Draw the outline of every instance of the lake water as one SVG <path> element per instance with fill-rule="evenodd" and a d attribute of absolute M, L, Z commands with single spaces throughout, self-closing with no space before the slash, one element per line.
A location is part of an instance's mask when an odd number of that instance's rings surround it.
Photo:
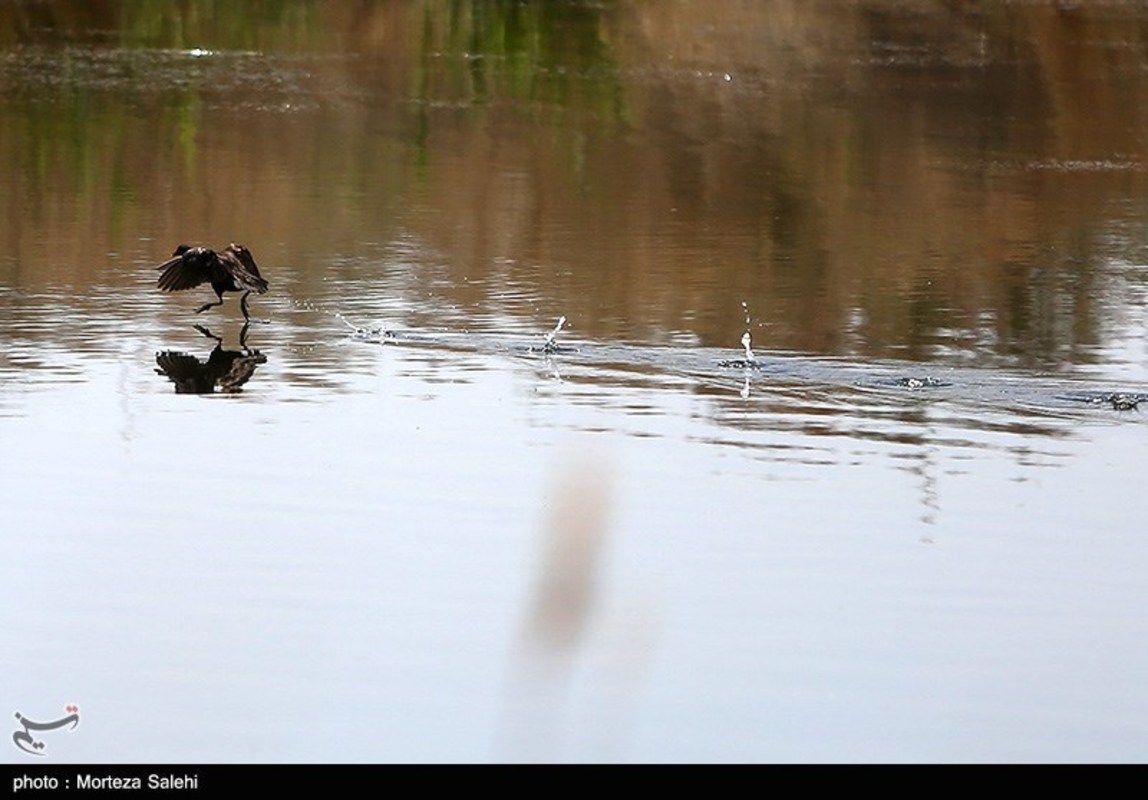
<path fill-rule="evenodd" d="M 40 759 L 6 743 L 0 759 L 10 763 L 528 761 L 698 762 L 1142 761 L 1148 749 L 1148 543 L 1144 537 L 1148 370 L 1148 14 L 1140 3 L 528 2 L 423 3 L 8 3 L 0 11 L 0 575 L 9 599 L 0 611 L 0 694 L 7 713 L 49 723 L 78 706 L 79 726 L 38 733 Z M 245 331 L 237 295 L 197 315 L 211 288 L 161 294 L 154 269 L 181 241 L 220 249 L 234 241 L 249 246 L 270 284 Z"/>

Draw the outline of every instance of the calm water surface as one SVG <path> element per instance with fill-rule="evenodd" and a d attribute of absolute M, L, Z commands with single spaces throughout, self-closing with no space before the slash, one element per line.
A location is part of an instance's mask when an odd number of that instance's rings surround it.
<path fill-rule="evenodd" d="M 41 734 L 46 761 L 1142 761 L 1148 745 L 1144 460 L 1148 398 L 1148 16 L 1138 4 L 1001 4 L 965 9 L 945 3 L 271 3 L 245 7 L 11 3 L 0 13 L 0 498 L 4 512 L 0 670 L 7 713 L 49 722 L 79 705 L 80 726 Z M 220 247 L 233 240 L 250 246 L 272 288 L 250 302 L 257 321 L 242 331 L 237 297 L 196 316 L 210 289 L 160 295 L 153 269 L 180 241 Z M 4 761 L 36 760 L 5 744 Z"/>

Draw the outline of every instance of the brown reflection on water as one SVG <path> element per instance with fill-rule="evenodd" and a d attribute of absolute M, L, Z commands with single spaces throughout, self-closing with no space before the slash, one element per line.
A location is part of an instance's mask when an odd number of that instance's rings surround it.
<path fill-rule="evenodd" d="M 1106 314 L 1121 299 L 1111 260 L 1144 246 L 1136 225 L 1145 193 L 1145 12 L 1136 4 L 764 3 L 657 2 L 474 4 L 427 3 L 214 5 L 191 3 L 158 10 L 147 4 L 9 4 L 0 10 L 0 279 L 13 286 L 132 287 L 140 266 L 155 262 L 177 242 L 246 241 L 272 264 L 292 302 L 340 302 L 398 291 L 454 327 L 519 319 L 532 330 L 565 313 L 583 337 L 648 341 L 687 333 L 704 345 L 736 346 L 747 301 L 764 345 L 808 352 L 1051 366 L 1087 361 L 1107 335 Z M 393 243 L 415 241 L 413 263 L 393 261 Z"/>

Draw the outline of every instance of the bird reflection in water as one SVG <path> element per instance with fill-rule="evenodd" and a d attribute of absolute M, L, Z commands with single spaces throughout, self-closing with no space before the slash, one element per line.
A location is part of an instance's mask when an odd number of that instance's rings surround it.
<path fill-rule="evenodd" d="M 176 394 L 210 394 L 219 391 L 225 393 L 239 393 L 253 375 L 258 365 L 266 362 L 266 356 L 257 350 L 247 348 L 248 325 L 243 326 L 240 336 L 240 350 L 223 350 L 223 340 L 204 327 L 197 324 L 196 328 L 206 337 L 216 340 L 216 345 L 205 361 L 186 353 L 174 351 L 163 351 L 156 354 L 157 374 L 165 375 L 174 383 Z"/>

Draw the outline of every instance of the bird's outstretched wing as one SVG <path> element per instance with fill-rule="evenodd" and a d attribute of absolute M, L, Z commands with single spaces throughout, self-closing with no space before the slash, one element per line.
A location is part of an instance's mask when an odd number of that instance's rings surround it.
<path fill-rule="evenodd" d="M 221 258 L 228 259 L 232 267 L 231 274 L 235 279 L 236 283 L 243 288 L 261 294 L 265 293 L 268 289 L 268 282 L 262 278 L 257 265 L 250 251 L 244 246 L 232 243 L 221 253 Z"/>
<path fill-rule="evenodd" d="M 164 291 L 177 291 L 193 288 L 201 284 L 216 281 L 221 275 L 226 275 L 225 267 L 220 263 L 218 255 L 208 248 L 194 247 L 156 267 L 162 272 L 157 282 L 158 288 Z"/>

